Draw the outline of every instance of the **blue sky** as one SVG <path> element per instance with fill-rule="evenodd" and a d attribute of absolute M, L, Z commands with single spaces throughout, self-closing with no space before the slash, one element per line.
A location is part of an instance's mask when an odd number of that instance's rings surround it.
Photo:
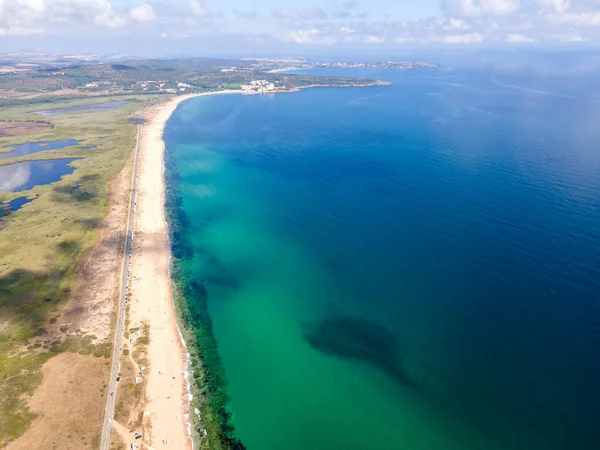
<path fill-rule="evenodd" d="M 578 45 L 594 44 L 600 42 L 600 0 L 287 0 L 0 0 L 0 52 L 27 49 L 68 53 L 95 52 L 120 53 L 224 55 L 229 54 L 332 54 L 356 51 L 369 53 L 390 52 L 419 47 L 500 47 Z"/>

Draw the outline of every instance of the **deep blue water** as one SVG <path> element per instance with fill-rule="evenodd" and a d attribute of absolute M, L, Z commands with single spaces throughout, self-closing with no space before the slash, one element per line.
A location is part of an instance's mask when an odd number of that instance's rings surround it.
<path fill-rule="evenodd" d="M 10 212 L 14 212 L 18 210 L 26 204 L 31 202 L 37 198 L 32 196 L 31 198 L 25 197 L 18 197 L 6 203 L 0 203 L 0 217 L 9 214 Z"/>
<path fill-rule="evenodd" d="M 292 94 L 204 97 L 183 103 L 169 122 L 165 135 L 177 172 L 195 254 L 188 270 L 205 280 L 215 333 L 226 370 L 236 432 L 250 449 L 467 449 L 588 450 L 600 448 L 600 220 L 600 106 L 594 80 L 524 76 L 482 68 L 466 70 L 344 71 L 317 73 L 375 77 L 394 81 L 393 87 L 311 89 Z"/>
<path fill-rule="evenodd" d="M 9 148 L 13 150 L 6 152 L 0 152 L 0 159 L 14 158 L 17 157 L 37 153 L 43 151 L 60 149 L 72 146 L 78 146 L 79 141 L 70 139 L 68 140 L 64 140 L 45 142 L 38 142 L 15 145 Z M 93 148 L 93 146 L 80 147 L 85 150 Z"/>
<path fill-rule="evenodd" d="M 63 159 L 36 161 L 29 161 L 0 166 L 0 191 L 17 192 L 27 190 L 39 185 L 49 184 L 59 180 L 65 175 L 72 173 L 75 169 L 69 165 L 77 158 L 70 158 L 68 159 Z"/>

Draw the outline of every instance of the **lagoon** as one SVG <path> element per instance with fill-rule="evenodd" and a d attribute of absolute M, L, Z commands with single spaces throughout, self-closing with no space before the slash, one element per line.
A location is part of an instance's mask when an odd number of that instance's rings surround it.
<path fill-rule="evenodd" d="M 20 144 L 9 147 L 10 151 L 8 152 L 0 152 L 0 159 L 14 158 L 26 155 L 37 153 L 42 151 L 62 149 L 63 148 L 79 145 L 79 141 L 71 139 L 64 140 L 45 142 L 37 142 Z"/>
<path fill-rule="evenodd" d="M 30 197 L 32 198 L 24 197 L 18 197 L 6 203 L 0 203 L 0 217 L 5 216 L 20 209 L 26 204 L 31 202 L 38 197 Z"/>
<path fill-rule="evenodd" d="M 38 161 L 29 161 L 0 166 L 0 191 L 17 192 L 31 189 L 36 186 L 48 184 L 58 181 L 65 175 L 73 173 L 75 169 L 69 165 L 78 158 L 69 158 L 67 159 L 46 160 Z"/>

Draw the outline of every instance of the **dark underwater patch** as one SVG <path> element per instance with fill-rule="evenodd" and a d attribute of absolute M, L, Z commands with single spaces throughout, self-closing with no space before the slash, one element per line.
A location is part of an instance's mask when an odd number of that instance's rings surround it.
<path fill-rule="evenodd" d="M 218 352 L 217 344 L 212 327 L 212 322 L 208 309 L 208 291 L 204 280 L 195 277 L 186 266 L 191 263 L 196 252 L 191 243 L 191 223 L 183 208 L 180 190 L 180 181 L 177 169 L 168 146 L 165 153 L 166 195 L 166 210 L 169 227 L 171 248 L 173 257 L 172 268 L 172 278 L 174 282 L 174 298 L 177 305 L 178 313 L 182 319 L 184 332 L 189 333 L 194 338 L 188 341 L 188 349 L 192 366 L 194 387 L 203 395 L 193 403 L 201 412 L 203 421 L 195 421 L 194 426 L 198 436 L 208 434 L 212 447 L 227 450 L 242 450 L 246 447 L 236 436 L 229 409 L 229 397 L 227 393 L 227 381 L 224 368 Z M 213 258 L 212 263 L 219 269 L 225 270 L 222 262 Z M 228 279 L 228 283 L 234 283 Z"/>
<path fill-rule="evenodd" d="M 403 368 L 401 346 L 396 337 L 383 326 L 371 321 L 362 318 L 338 316 L 330 316 L 316 324 L 309 324 L 305 326 L 305 339 L 313 348 L 323 353 L 336 357 L 362 361 L 383 372 L 399 384 L 419 390 L 417 384 L 407 376 Z"/>

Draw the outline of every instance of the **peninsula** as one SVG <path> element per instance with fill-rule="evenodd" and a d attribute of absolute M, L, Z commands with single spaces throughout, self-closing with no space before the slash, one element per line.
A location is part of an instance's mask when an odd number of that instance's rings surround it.
<path fill-rule="evenodd" d="M 249 86 L 253 81 L 262 80 L 273 85 L 273 91 L 294 91 L 300 88 L 318 86 L 367 86 L 387 84 L 383 81 L 367 78 L 353 78 L 334 76 L 317 76 L 288 73 L 276 73 L 283 67 L 281 62 L 269 62 L 250 60 L 227 60 L 204 58 L 163 60 L 159 59 L 105 62 L 81 61 L 67 65 L 37 67 L 32 63 L 28 63 L 28 69 L 24 69 L 16 62 L 4 61 L 4 68 L 0 75 L 0 106 L 18 105 L 112 95 L 155 94 L 181 95 L 229 90 L 241 90 L 243 86 Z M 298 68 L 318 67 L 299 65 Z"/>

